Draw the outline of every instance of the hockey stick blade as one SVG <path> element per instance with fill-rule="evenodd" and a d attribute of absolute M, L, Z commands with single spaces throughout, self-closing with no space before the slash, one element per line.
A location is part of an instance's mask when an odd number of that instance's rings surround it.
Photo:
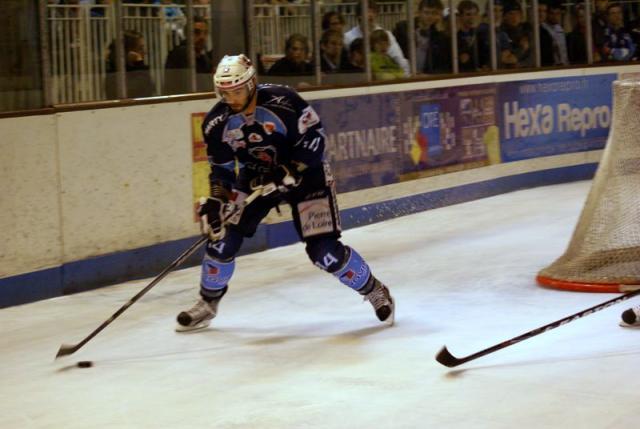
<path fill-rule="evenodd" d="M 60 357 L 61 357 L 75 353 L 79 347 L 79 345 L 67 345 L 63 344 L 59 349 L 55 357 L 56 359 Z"/>
<path fill-rule="evenodd" d="M 105 328 L 152 288 L 174 269 L 184 262 L 190 256 L 209 238 L 205 235 L 203 235 L 195 242 L 173 262 L 168 266 L 148 285 L 129 300 L 108 319 L 81 341 L 74 345 L 62 345 L 56 354 L 55 359 L 75 353 L 78 350 Z M 228 222 L 237 212 L 263 194 L 263 188 L 258 188 L 241 203 L 235 207 L 233 211 L 223 220 L 224 223 Z"/>
<path fill-rule="evenodd" d="M 457 358 L 452 355 L 449 351 L 446 346 L 443 346 L 436 356 L 436 360 L 443 365 L 451 368 L 459 365 L 464 362 L 464 361 Z"/>
<path fill-rule="evenodd" d="M 475 353 L 459 358 L 453 356 L 445 346 L 436 354 L 436 360 L 443 365 L 451 368 L 481 357 L 520 342 L 566 324 L 629 299 L 640 294 L 640 288 L 633 291 L 566 317 L 556 321 L 532 330 Z"/>
<path fill-rule="evenodd" d="M 93 331 L 85 338 L 80 342 L 74 345 L 62 345 L 55 357 L 55 359 L 64 356 L 69 355 L 74 353 L 88 342 L 112 322 L 146 293 L 175 268 L 183 262 L 192 254 L 207 240 L 207 236 L 202 236 L 194 243 L 174 261 L 161 272 L 152 282 L 130 299 L 121 307 L 108 319 L 103 322 L 100 326 Z"/>

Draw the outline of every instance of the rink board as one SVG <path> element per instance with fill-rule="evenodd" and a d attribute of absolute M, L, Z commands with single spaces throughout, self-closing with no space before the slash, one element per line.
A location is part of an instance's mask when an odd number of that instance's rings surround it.
<path fill-rule="evenodd" d="M 113 284 L 133 279 L 154 276 L 165 268 L 198 237 L 188 238 L 65 264 L 59 267 L 8 278 L 0 280 L 0 308 L 92 289 L 108 284 Z M 588 163 L 503 177 L 374 203 L 341 210 L 343 229 L 353 228 L 422 211 L 487 197 L 521 189 L 591 179 L 597 167 L 597 163 Z M 260 225 L 255 236 L 245 241 L 241 254 L 251 253 L 296 242 L 298 238 L 291 220 L 282 222 Z M 185 263 L 185 267 L 199 264 L 203 254 L 202 248 Z"/>
<path fill-rule="evenodd" d="M 202 194 L 203 154 L 194 120 L 210 109 L 213 99 L 199 99 L 75 111 L 0 120 L 4 158 L 0 158 L 0 179 L 10 191 L 0 201 L 0 308 L 156 275 L 196 239 L 199 230 L 194 210 L 195 199 Z M 640 70 L 640 65 L 572 70 L 570 77 L 565 70 L 441 80 L 306 92 L 302 95 L 320 112 L 327 130 L 327 154 L 337 178 L 343 228 L 351 228 L 421 211 L 524 188 L 591 178 L 599 158 L 610 119 L 609 83 L 617 76 Z M 242 251 L 247 253 L 292 243 L 296 238 L 286 206 L 280 215 L 271 212 L 253 239 L 246 241 Z M 186 265 L 198 264 L 201 254 L 195 254 Z M 352 115 L 367 110 L 366 118 Z"/>

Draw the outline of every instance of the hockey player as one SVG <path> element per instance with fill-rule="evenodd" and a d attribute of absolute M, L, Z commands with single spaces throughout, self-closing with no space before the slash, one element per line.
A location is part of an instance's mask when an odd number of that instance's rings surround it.
<path fill-rule="evenodd" d="M 306 245 L 306 253 L 315 265 L 332 274 L 344 284 L 365 297 L 372 305 L 379 320 L 393 325 L 394 301 L 386 286 L 373 276 L 368 265 L 359 253 L 339 241 L 341 231 L 334 180 L 328 165 L 324 160 L 325 136 L 320 119 L 314 110 L 291 88 L 279 85 L 257 84 L 256 70 L 245 54 L 226 56 L 218 64 L 213 78 L 215 90 L 220 100 L 205 117 L 202 127 L 210 166 L 210 197 L 198 207 L 204 232 L 209 235 L 202 267 L 199 299 L 191 309 L 181 312 L 177 318 L 177 332 L 206 328 L 217 314 L 219 302 L 226 292 L 235 267 L 235 257 L 245 237 L 251 237 L 264 217 L 282 201 L 291 207 L 294 224 L 299 237 Z M 265 192 L 230 218 L 228 223 L 224 220 L 232 204 L 238 204 L 255 189 L 275 189 L 275 192 Z"/>

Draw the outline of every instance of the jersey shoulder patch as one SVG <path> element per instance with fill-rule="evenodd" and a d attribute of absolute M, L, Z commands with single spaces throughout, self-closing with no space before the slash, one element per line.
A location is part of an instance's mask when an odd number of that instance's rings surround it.
<path fill-rule="evenodd" d="M 320 123 L 320 119 L 318 115 L 312 107 L 308 105 L 308 106 L 304 108 L 301 115 L 298 119 L 298 133 L 301 135 L 305 134 L 310 128 Z"/>

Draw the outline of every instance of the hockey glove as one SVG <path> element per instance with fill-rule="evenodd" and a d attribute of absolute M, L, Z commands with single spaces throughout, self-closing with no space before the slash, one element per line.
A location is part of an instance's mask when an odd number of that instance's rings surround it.
<path fill-rule="evenodd" d="M 224 237 L 225 230 L 224 225 L 225 216 L 229 208 L 229 203 L 227 199 L 223 197 L 211 197 L 207 198 L 203 197 L 200 200 L 200 205 L 197 210 L 201 220 L 201 227 L 202 233 L 208 235 L 211 240 L 216 241 Z"/>
<path fill-rule="evenodd" d="M 299 185 L 302 179 L 300 176 L 295 175 L 290 168 L 285 165 L 278 165 L 272 172 L 261 175 L 255 178 L 251 182 L 251 189 L 255 190 L 262 187 L 263 189 L 262 195 L 267 195 L 277 191 L 281 193 L 285 193 Z"/>

